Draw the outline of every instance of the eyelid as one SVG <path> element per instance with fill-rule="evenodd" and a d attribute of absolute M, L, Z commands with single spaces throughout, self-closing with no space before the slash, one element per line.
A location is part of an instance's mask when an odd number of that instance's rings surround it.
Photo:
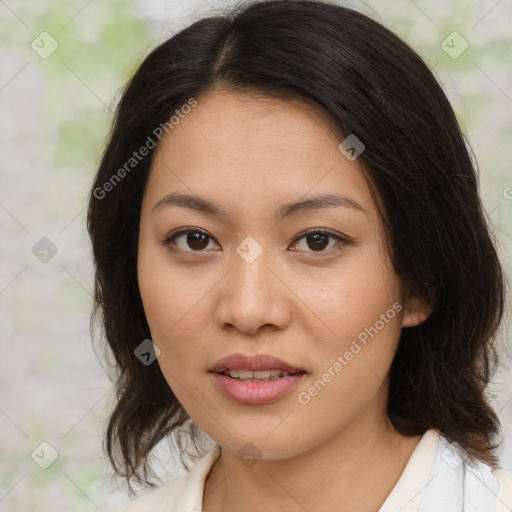
<path fill-rule="evenodd" d="M 327 228 L 318 228 L 314 227 L 316 228 L 308 228 L 307 230 L 303 231 L 299 234 L 297 236 L 294 241 L 294 242 L 298 240 L 308 234 L 313 233 L 318 233 L 327 234 L 335 238 L 337 238 L 344 241 L 348 243 L 349 239 L 343 235 L 333 231 Z"/>
<path fill-rule="evenodd" d="M 311 254 L 320 256 L 326 254 L 332 254 L 343 248 L 343 247 L 352 243 L 349 238 L 335 232 L 329 229 L 316 227 L 314 228 L 308 228 L 307 230 L 303 231 L 296 236 L 292 243 L 293 244 L 297 243 L 303 237 L 311 233 L 319 233 L 328 235 L 338 240 L 337 246 L 326 251 L 318 251 L 320 252 L 311 251 Z M 216 239 L 206 231 L 200 228 L 194 227 L 183 227 L 172 233 L 164 239 L 162 243 L 166 246 L 170 245 L 176 238 L 182 235 L 190 233 L 200 233 L 207 236 L 212 240 Z M 177 252 L 202 253 L 210 251 L 182 251 L 178 250 Z"/>
<path fill-rule="evenodd" d="M 313 251 L 307 251 L 305 252 L 311 256 L 308 257 L 320 257 L 335 254 L 345 248 L 345 246 L 349 245 L 352 243 L 350 239 L 343 235 L 337 233 L 329 229 L 325 228 L 320 228 L 316 227 L 314 228 L 310 228 L 302 232 L 294 239 L 293 244 L 297 243 L 301 239 L 305 236 L 311 233 L 317 233 L 329 235 L 329 236 L 338 240 L 338 243 L 332 248 L 326 251 L 321 251 L 317 252 Z"/>
<path fill-rule="evenodd" d="M 208 232 L 200 228 L 194 227 L 185 227 L 177 230 L 166 237 L 162 242 L 166 246 L 170 245 L 174 240 L 176 238 L 181 235 L 191 233 L 200 233 L 207 236 L 213 240 L 216 240 Z M 206 252 L 204 251 L 186 251 L 189 252 Z"/>

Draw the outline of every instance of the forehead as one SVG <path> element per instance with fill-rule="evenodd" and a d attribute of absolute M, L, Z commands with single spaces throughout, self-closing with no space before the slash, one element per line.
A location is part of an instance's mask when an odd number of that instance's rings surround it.
<path fill-rule="evenodd" d="M 316 148 L 320 154 L 328 145 L 337 144 L 338 137 L 334 133 L 334 125 L 321 110 L 298 100 L 285 100 L 239 93 L 229 93 L 213 92 L 197 99 L 197 105 L 166 135 L 167 143 L 160 146 L 173 147 L 179 145 L 184 149 L 194 147 L 194 155 L 209 154 L 213 149 L 219 154 L 225 154 L 231 150 L 236 151 L 238 157 L 255 152 L 264 152 L 275 158 L 281 153 L 283 158 L 293 158 L 293 154 L 313 153 Z"/>
<path fill-rule="evenodd" d="M 279 204 L 306 196 L 309 191 L 314 194 L 337 192 L 351 196 L 366 208 L 371 209 L 371 198 L 359 162 L 348 160 L 338 149 L 341 140 L 328 117 L 310 105 L 296 100 L 283 100 L 246 94 L 221 93 L 217 92 L 197 98 L 197 105 L 174 126 L 158 145 L 151 170 L 147 191 L 154 198 L 172 190 L 196 194 L 202 197 L 227 197 L 231 203 L 238 201 L 253 204 L 260 199 L 269 201 L 274 197 Z"/>

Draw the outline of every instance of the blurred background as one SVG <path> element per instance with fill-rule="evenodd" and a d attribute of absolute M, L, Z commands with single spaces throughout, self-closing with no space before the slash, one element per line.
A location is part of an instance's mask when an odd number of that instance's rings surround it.
<path fill-rule="evenodd" d="M 55 1 L 0 0 L 0 346 L 0 510 L 22 512 L 36 511 L 116 512 L 131 499 L 122 481 L 115 479 L 103 456 L 102 445 L 107 409 L 112 398 L 111 384 L 92 346 L 89 328 L 93 272 L 91 251 L 85 225 L 87 195 L 122 86 L 151 49 L 201 15 L 236 2 L 178 0 L 124 1 L 107 0 Z M 511 275 L 512 219 L 512 25 L 512 0 L 455 0 L 451 2 L 419 0 L 342 2 L 374 17 L 408 42 L 427 62 L 444 87 L 479 163 L 482 196 L 492 222 L 509 279 Z M 489 392 L 503 425 L 501 465 L 512 471 L 512 397 L 510 309 L 502 339 L 503 363 Z M 167 447 L 159 447 L 157 469 L 163 482 L 185 471 Z"/>

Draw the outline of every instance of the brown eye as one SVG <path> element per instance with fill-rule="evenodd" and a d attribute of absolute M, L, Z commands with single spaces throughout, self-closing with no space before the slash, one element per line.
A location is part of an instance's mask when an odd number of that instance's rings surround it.
<path fill-rule="evenodd" d="M 296 243 L 304 238 L 305 242 L 299 250 L 307 252 L 315 252 L 320 253 L 329 252 L 335 246 L 337 250 L 348 244 L 348 241 L 340 236 L 328 231 L 324 231 L 315 229 L 304 233 L 296 239 Z M 329 245 L 330 239 L 337 240 L 338 243 L 334 243 L 329 249 L 325 250 Z"/>
<path fill-rule="evenodd" d="M 164 241 L 164 245 L 169 245 L 172 243 L 184 252 L 201 252 L 208 247 L 211 237 L 205 232 L 196 228 L 191 230 L 190 228 L 181 230 L 173 234 Z M 174 242 L 179 239 L 179 243 Z"/>
<path fill-rule="evenodd" d="M 306 235 L 306 238 L 309 249 L 310 248 L 313 250 L 323 250 L 328 245 L 329 241 L 329 235 L 322 233 L 317 233 L 311 234 Z"/>
<path fill-rule="evenodd" d="M 344 246 L 349 244 L 348 240 L 332 232 L 318 229 L 312 229 L 300 235 L 293 244 L 298 245 L 298 241 L 305 240 L 304 244 L 296 250 L 313 253 L 328 253 L 326 252 L 341 250 Z M 206 252 L 210 242 L 213 238 L 206 232 L 197 228 L 185 228 L 174 233 L 164 240 L 164 244 L 168 246 L 172 245 L 182 252 Z M 330 244 L 331 240 L 338 243 Z"/>

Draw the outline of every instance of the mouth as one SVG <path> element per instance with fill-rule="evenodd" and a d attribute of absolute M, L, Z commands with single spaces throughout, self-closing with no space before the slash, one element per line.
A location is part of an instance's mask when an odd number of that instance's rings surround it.
<path fill-rule="evenodd" d="M 209 372 L 213 379 L 217 390 L 230 400 L 242 405 L 260 405 L 269 404 L 278 400 L 289 394 L 292 390 L 297 388 L 307 377 L 307 372 L 303 370 L 290 372 L 277 368 L 264 370 L 227 369 Z"/>
<path fill-rule="evenodd" d="M 292 376 L 296 377 L 302 374 L 307 373 L 305 369 L 271 355 L 262 353 L 253 354 L 233 353 L 219 360 L 212 366 L 208 369 L 212 373 L 222 375 L 234 380 L 249 382 L 260 382 L 277 380 Z"/>
<path fill-rule="evenodd" d="M 239 353 L 230 355 L 218 360 L 209 370 L 218 390 L 227 398 L 242 405 L 261 405 L 273 402 L 287 395 L 304 381 L 308 372 L 303 368 L 268 354 L 244 354 Z"/>
<path fill-rule="evenodd" d="M 278 369 L 272 369 L 255 371 L 247 370 L 239 370 L 233 369 L 219 372 L 214 372 L 228 377 L 235 380 L 246 382 L 260 382 L 277 380 L 285 377 L 299 375 L 306 373 L 305 371 L 288 372 Z"/>

